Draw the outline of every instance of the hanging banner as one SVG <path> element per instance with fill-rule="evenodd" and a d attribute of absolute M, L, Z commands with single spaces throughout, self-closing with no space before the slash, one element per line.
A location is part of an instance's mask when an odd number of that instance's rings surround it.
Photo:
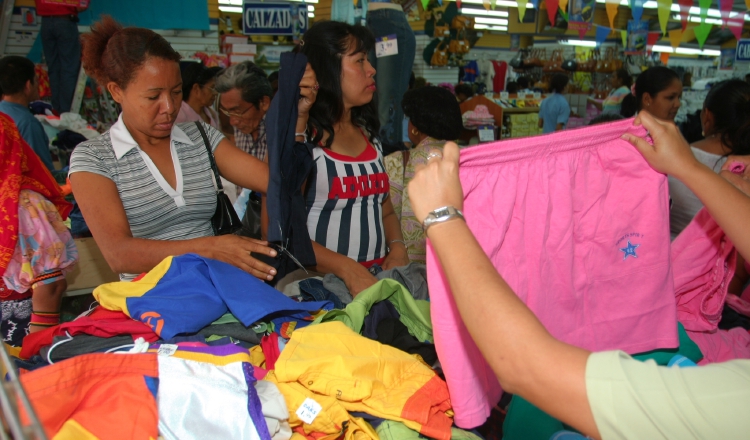
<path fill-rule="evenodd" d="M 627 30 L 619 30 L 620 34 L 623 48 L 626 48 L 628 44 L 628 35 Z"/>
<path fill-rule="evenodd" d="M 645 0 L 630 0 L 631 12 L 632 12 L 633 20 L 637 22 L 641 22 L 644 6 Z"/>
<path fill-rule="evenodd" d="M 617 14 L 620 1 L 618 0 L 605 0 L 605 5 L 607 14 L 611 29 L 614 29 L 614 20 Z"/>
<path fill-rule="evenodd" d="M 633 20 L 629 20 L 627 28 L 628 42 L 625 51 L 626 54 L 631 55 L 641 55 L 646 53 L 646 48 L 649 28 L 648 21 L 643 21 L 637 22 Z"/>
<path fill-rule="evenodd" d="M 680 7 L 680 15 L 683 33 L 686 30 L 688 22 L 689 11 L 693 4 L 693 0 L 677 0 Z"/>
<path fill-rule="evenodd" d="M 702 49 L 709 34 L 712 28 L 712 24 L 708 23 L 702 23 L 695 28 L 695 35 L 701 49 Z"/>
<path fill-rule="evenodd" d="M 567 14 L 568 6 L 568 0 L 559 0 L 559 9 L 565 13 L 563 14 Z M 749 2 L 750 2 L 750 0 L 745 0 Z"/>
<path fill-rule="evenodd" d="M 652 47 L 656 44 L 662 35 L 661 33 L 657 32 L 648 32 L 647 37 L 647 50 L 650 51 Z"/>
<path fill-rule="evenodd" d="M 596 29 L 595 39 L 597 46 L 598 47 L 602 45 L 610 34 L 612 30 L 609 28 L 604 26 L 594 25 Z"/>
<path fill-rule="evenodd" d="M 750 39 L 742 39 L 738 41 L 736 48 L 736 57 L 735 62 L 750 62 Z"/>
<path fill-rule="evenodd" d="M 661 52 L 660 55 L 660 60 L 663 65 L 666 66 L 670 57 L 671 54 L 667 52 Z"/>
<path fill-rule="evenodd" d="M 729 17 L 729 13 L 731 12 L 733 4 L 733 0 L 718 0 L 719 7 L 722 23 L 724 28 L 728 23 Z"/>
<path fill-rule="evenodd" d="M 742 35 L 744 23 L 744 13 L 740 12 L 734 17 L 728 19 L 727 26 L 733 34 L 737 40 L 740 40 Z"/>
<path fill-rule="evenodd" d="M 569 12 L 568 29 L 578 31 L 579 37 L 582 38 L 588 30 L 592 28 L 596 4 L 596 0 L 569 0 Z"/>
<path fill-rule="evenodd" d="M 550 26 L 554 26 L 559 5 L 559 0 L 545 0 Z"/>
<path fill-rule="evenodd" d="M 518 9 L 519 17 L 519 22 L 523 22 L 525 16 L 527 0 L 516 0 Z"/>
<path fill-rule="evenodd" d="M 720 56 L 719 70 L 733 70 L 736 56 L 736 48 L 726 48 L 720 50 L 721 55 Z"/>
<path fill-rule="evenodd" d="M 713 0 L 698 0 L 700 11 L 701 22 L 704 22 L 707 16 L 708 9 L 709 9 Z"/>
<path fill-rule="evenodd" d="M 247 35 L 291 35 L 298 36 L 304 34 L 308 27 L 308 16 L 307 5 L 300 3 L 278 2 L 248 2 L 246 1 L 243 6 L 243 33 Z"/>
<path fill-rule="evenodd" d="M 673 48 L 678 48 L 682 40 L 683 32 L 683 31 L 679 29 L 674 29 L 676 30 L 670 30 L 668 34 L 669 36 L 670 43 Z"/>
<path fill-rule="evenodd" d="M 663 36 L 666 34 L 667 24 L 670 18 L 671 12 L 672 0 L 657 0 L 657 4 L 658 16 L 660 27 Z"/>

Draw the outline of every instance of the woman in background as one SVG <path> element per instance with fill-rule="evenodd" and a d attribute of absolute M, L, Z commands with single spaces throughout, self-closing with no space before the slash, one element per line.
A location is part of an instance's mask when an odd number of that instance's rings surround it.
<path fill-rule="evenodd" d="M 626 117 L 631 117 L 641 110 L 647 110 L 656 118 L 667 121 L 674 121 L 681 104 L 682 90 L 682 82 L 674 71 L 665 67 L 657 66 L 644 71 L 636 80 L 634 89 L 630 95 L 626 95 L 622 102 L 621 109 L 621 114 Z"/>
<path fill-rule="evenodd" d="M 385 158 L 384 163 L 389 177 L 391 202 L 400 221 L 402 234 L 406 244 L 408 257 L 411 262 L 426 263 L 426 255 L 425 238 L 421 223 L 416 218 L 410 204 L 407 186 L 414 175 L 416 166 L 427 163 L 428 155 L 432 149 L 440 150 L 446 141 L 458 139 L 463 127 L 461 114 L 457 100 L 448 90 L 439 87 L 427 86 L 406 92 L 401 104 L 409 122 L 407 131 L 410 141 L 415 147 L 410 150 L 393 153 Z"/>
<path fill-rule="evenodd" d="M 220 129 L 219 120 L 218 116 L 212 107 L 216 99 L 217 93 L 214 87 L 215 83 L 215 77 L 222 69 L 218 67 L 208 68 L 201 63 L 197 63 L 191 62 L 181 70 L 183 100 L 178 114 L 175 123 L 202 121 L 217 129 Z"/>
<path fill-rule="evenodd" d="M 610 83 L 613 88 L 605 99 L 601 102 L 598 101 L 592 98 L 588 98 L 589 102 L 602 111 L 602 114 L 620 114 L 622 103 L 626 96 L 631 95 L 632 78 L 625 69 L 619 69 L 614 72 L 610 78 Z"/>

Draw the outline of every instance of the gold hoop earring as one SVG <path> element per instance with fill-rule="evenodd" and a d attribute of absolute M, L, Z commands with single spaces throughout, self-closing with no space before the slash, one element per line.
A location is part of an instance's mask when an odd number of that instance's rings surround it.
<path fill-rule="evenodd" d="M 419 131 L 415 129 L 412 129 L 411 132 L 412 135 L 417 136 L 419 133 Z"/>

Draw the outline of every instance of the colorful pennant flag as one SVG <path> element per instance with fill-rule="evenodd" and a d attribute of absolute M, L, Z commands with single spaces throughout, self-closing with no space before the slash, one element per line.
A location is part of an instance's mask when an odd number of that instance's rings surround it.
<path fill-rule="evenodd" d="M 551 26 L 554 26 L 557 13 L 559 5 L 559 0 L 545 0 L 547 11 L 548 16 Z"/>
<path fill-rule="evenodd" d="M 423 7 L 423 11 L 427 11 L 427 8 L 429 4 L 430 0 L 421 0 L 421 2 Z"/>
<path fill-rule="evenodd" d="M 693 5 L 693 0 L 678 0 L 678 4 L 680 5 L 680 14 L 682 26 L 682 30 L 685 31 L 688 23 L 689 10 Z"/>
<path fill-rule="evenodd" d="M 702 49 L 705 42 L 712 28 L 712 24 L 708 23 L 702 23 L 695 28 L 695 35 L 701 49 Z"/>
<path fill-rule="evenodd" d="M 611 33 L 611 29 L 603 26 L 595 25 L 595 29 L 596 31 L 595 35 L 595 39 L 597 46 L 597 47 L 602 45 L 610 34 Z"/>
<path fill-rule="evenodd" d="M 614 21 L 617 14 L 620 1 L 618 0 L 605 0 L 605 6 L 611 29 L 614 29 Z"/>
<path fill-rule="evenodd" d="M 659 39 L 662 35 L 661 33 L 657 32 L 648 32 L 647 37 L 647 46 L 650 51 L 650 47 L 654 46 Z"/>
<path fill-rule="evenodd" d="M 632 15 L 635 22 L 640 22 L 642 17 L 644 6 L 645 0 L 630 0 L 631 8 Z"/>
<path fill-rule="evenodd" d="M 559 0 L 559 9 L 562 11 L 567 11 L 568 1 L 569 0 Z M 750 0 L 745 0 L 748 2 L 750 2 Z M 747 8 L 750 9 L 750 6 Z M 567 22 L 567 17 L 566 20 Z"/>
<path fill-rule="evenodd" d="M 672 0 L 657 0 L 658 15 L 660 27 L 662 34 L 666 34 L 667 24 L 670 18 L 671 12 Z M 730 0 L 724 0 L 727 1 L 732 1 Z"/>
<path fill-rule="evenodd" d="M 697 0 L 699 1 L 700 13 L 702 23 L 704 22 L 707 16 L 707 12 L 710 6 L 711 6 L 712 0 Z"/>
<path fill-rule="evenodd" d="M 662 63 L 662 64 L 666 66 L 670 57 L 671 54 L 667 52 L 661 52 L 660 56 L 660 60 Z"/>
<path fill-rule="evenodd" d="M 519 19 L 522 23 L 525 15 L 526 7 L 527 0 L 516 0 L 518 9 L 519 17 Z"/>
<path fill-rule="evenodd" d="M 732 9 L 733 4 L 733 0 L 718 0 L 721 18 L 723 24 L 723 28 L 727 26 L 729 18 L 729 14 Z"/>
<path fill-rule="evenodd" d="M 627 34 L 627 30 L 620 30 L 620 34 L 622 42 L 622 46 L 625 47 L 627 47 L 627 40 L 628 36 Z"/>
<path fill-rule="evenodd" d="M 683 32 L 681 29 L 677 29 L 673 30 L 670 30 L 668 34 L 669 35 L 669 39 L 672 47 L 675 48 L 679 47 L 680 44 L 682 40 Z"/>
<path fill-rule="evenodd" d="M 750 9 L 750 0 L 745 0 L 746 6 L 749 11 Z"/>
<path fill-rule="evenodd" d="M 742 36 L 744 21 L 744 13 L 741 12 L 736 16 L 728 19 L 727 25 L 730 30 L 734 35 L 737 40 L 740 40 Z"/>

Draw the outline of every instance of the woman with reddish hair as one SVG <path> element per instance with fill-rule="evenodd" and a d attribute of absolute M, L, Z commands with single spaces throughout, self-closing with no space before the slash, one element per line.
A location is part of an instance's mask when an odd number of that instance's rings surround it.
<path fill-rule="evenodd" d="M 124 28 L 109 17 L 105 17 L 83 36 L 83 65 L 87 72 L 109 91 L 123 109 L 118 121 L 100 137 L 80 144 L 71 157 L 70 178 L 76 199 L 95 239 L 112 269 L 124 280 L 131 280 L 138 274 L 150 270 L 167 256 L 191 253 L 226 262 L 265 280 L 274 278 L 275 269 L 252 257 L 251 252 L 274 257 L 277 253 L 265 242 L 232 235 L 214 236 L 211 220 L 216 208 L 216 190 L 209 154 L 213 154 L 220 175 L 239 186 L 266 193 L 269 166 L 238 149 L 217 130 L 204 122 L 175 123 L 182 101 L 182 81 L 179 64 L 180 56 L 163 37 L 148 29 Z M 315 80 L 308 75 L 302 80 L 303 96 L 310 95 Z M 306 100 L 301 99 L 300 114 L 307 113 Z"/>
<path fill-rule="evenodd" d="M 30 331 L 37 331 L 59 323 L 61 300 L 67 286 L 64 274 L 78 261 L 78 253 L 70 232 L 63 222 L 73 206 L 64 200 L 62 191 L 42 161 L 22 138 L 12 119 L 0 112 L 0 208 L 2 223 L 0 230 L 0 274 L 8 290 L 23 293 L 33 288 L 31 303 L 32 307 Z M 27 312 L 20 316 L 16 307 L 11 316 L 3 316 L 4 321 L 10 320 L 25 327 L 10 329 L 4 337 L 13 345 L 20 345 L 21 339 L 26 333 Z"/>

